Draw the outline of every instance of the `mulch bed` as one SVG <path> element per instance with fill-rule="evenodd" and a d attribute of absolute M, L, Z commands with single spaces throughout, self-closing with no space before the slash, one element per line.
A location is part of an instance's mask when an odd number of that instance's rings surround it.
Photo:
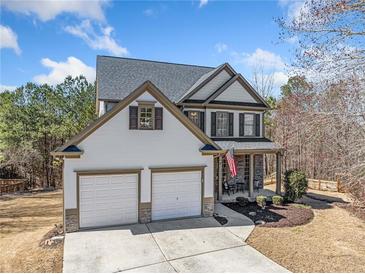
<path fill-rule="evenodd" d="M 307 224 L 314 218 L 314 214 L 311 208 L 300 204 L 295 204 L 275 205 L 271 204 L 266 206 L 264 210 L 255 203 L 250 203 L 245 206 L 241 206 L 237 203 L 225 203 L 225 205 L 234 210 L 248 217 L 254 222 L 261 222 L 260 226 L 265 227 L 290 227 Z M 250 215 L 250 213 L 255 212 L 255 215 Z"/>
<path fill-rule="evenodd" d="M 214 214 L 213 216 L 217 222 L 218 221 L 221 225 L 225 225 L 228 221 L 225 217 Z"/>

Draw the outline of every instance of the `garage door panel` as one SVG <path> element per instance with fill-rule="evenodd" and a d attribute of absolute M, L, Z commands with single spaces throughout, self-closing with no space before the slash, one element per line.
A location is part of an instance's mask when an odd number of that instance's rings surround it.
<path fill-rule="evenodd" d="M 137 187 L 138 178 L 138 174 L 125 174 L 121 175 L 114 175 L 80 176 L 79 185 L 79 192 L 80 198 L 79 202 L 80 212 L 80 227 L 91 227 L 117 225 L 132 223 L 136 223 L 138 220 L 138 185 Z"/>
<path fill-rule="evenodd" d="M 201 215 L 201 194 L 202 190 L 201 185 L 201 171 L 192 171 L 190 172 L 179 172 L 157 173 L 152 173 L 152 219 L 155 220 L 193 216 Z"/>

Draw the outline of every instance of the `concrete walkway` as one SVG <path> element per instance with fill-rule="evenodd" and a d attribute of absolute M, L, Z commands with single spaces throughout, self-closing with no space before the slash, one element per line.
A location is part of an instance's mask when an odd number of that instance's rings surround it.
<path fill-rule="evenodd" d="M 214 218 L 195 218 L 156 222 L 146 224 L 138 224 L 113 228 L 85 231 L 67 234 L 65 239 L 63 272 L 207 272 L 287 272 L 287 270 L 269 259 L 245 243 L 254 226 L 250 219 L 218 203 L 215 210 L 218 215 L 226 217 L 229 222 L 222 227 Z"/>

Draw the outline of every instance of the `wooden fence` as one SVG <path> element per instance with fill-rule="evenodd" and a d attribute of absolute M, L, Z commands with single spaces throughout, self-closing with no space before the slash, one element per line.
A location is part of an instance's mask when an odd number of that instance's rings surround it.
<path fill-rule="evenodd" d="M 24 192 L 27 180 L 25 179 L 0 179 L 0 195 L 17 192 Z"/>
<path fill-rule="evenodd" d="M 345 192 L 345 190 L 342 184 L 341 184 L 340 180 L 334 181 L 315 179 L 308 179 L 308 188 L 316 190 L 326 191 L 339 192 Z M 264 184 L 266 185 L 275 184 L 276 182 L 275 178 L 270 178 L 264 179 Z"/>

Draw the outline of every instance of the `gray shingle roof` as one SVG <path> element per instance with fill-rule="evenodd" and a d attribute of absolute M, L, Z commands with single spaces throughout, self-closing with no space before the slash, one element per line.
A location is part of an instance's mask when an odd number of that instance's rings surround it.
<path fill-rule="evenodd" d="M 207 74 L 215 69 L 214 67 L 209 67 L 161 62 L 126 58 L 103 56 L 97 56 L 97 69 L 96 73 L 97 79 L 98 95 L 99 99 L 120 100 L 128 95 L 143 83 L 148 80 L 155 84 L 171 101 L 175 102 L 179 100 L 203 75 Z"/>

